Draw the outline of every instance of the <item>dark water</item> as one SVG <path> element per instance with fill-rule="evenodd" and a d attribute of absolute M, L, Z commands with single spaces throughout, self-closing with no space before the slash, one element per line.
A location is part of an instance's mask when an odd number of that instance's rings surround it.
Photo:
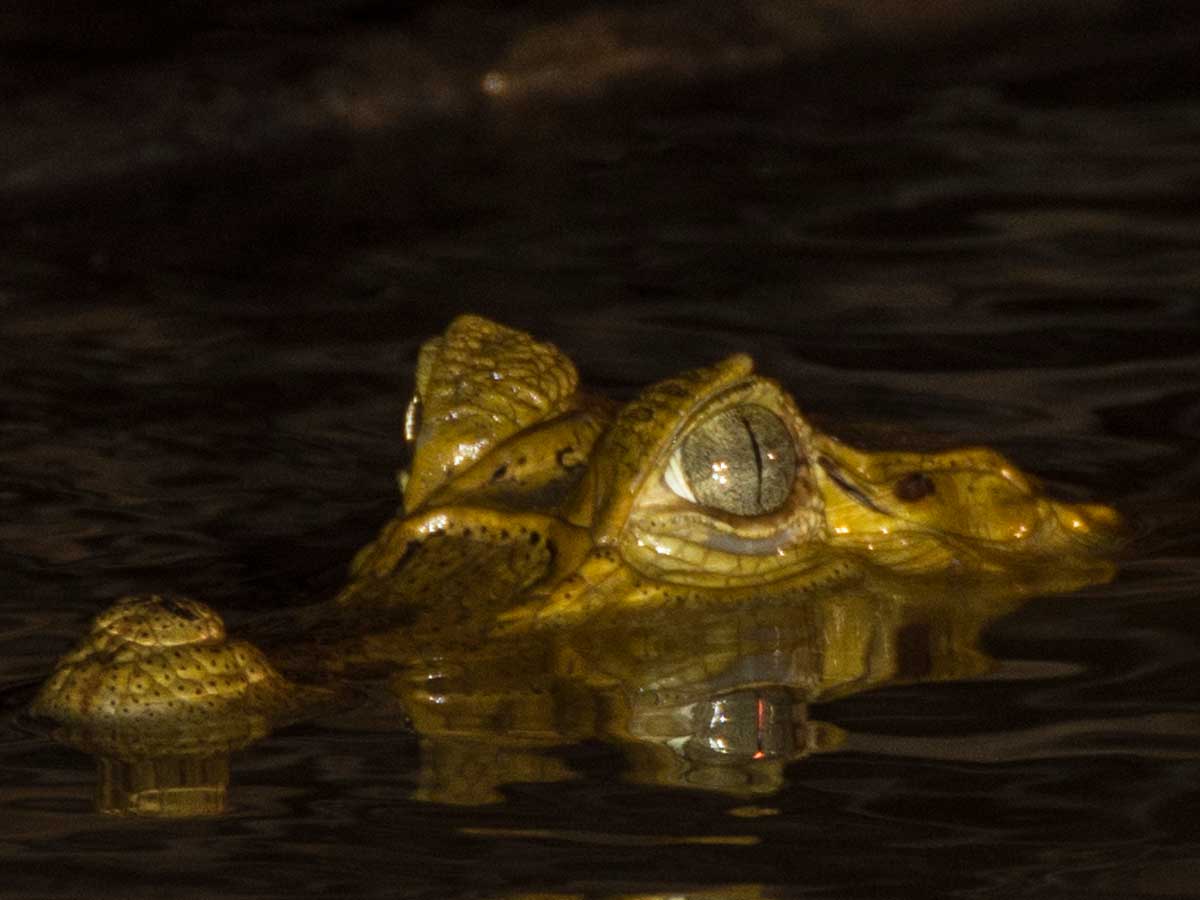
<path fill-rule="evenodd" d="M 1114 503 L 1133 523 L 1135 536 L 1116 582 L 1068 596 L 1038 599 L 989 628 L 984 646 L 1001 664 L 996 674 L 963 681 L 877 689 L 821 705 L 814 714 L 856 736 L 849 748 L 796 762 L 762 817 L 730 815 L 746 801 L 716 793 L 627 783 L 620 753 L 595 741 L 553 751 L 580 777 L 560 784 L 511 784 L 501 804 L 472 808 L 419 802 L 416 744 L 395 735 L 295 726 L 236 756 L 230 813 L 220 818 L 168 823 L 93 815 L 91 760 L 7 724 L 0 725 L 0 895 L 18 897 L 848 897 L 1200 897 L 1200 127 L 1200 102 L 1160 72 L 1180 58 L 1177 36 L 1114 71 L 1085 64 L 1050 77 L 994 72 L 906 82 L 894 71 L 770 71 L 738 82 L 433 124 L 420 132 L 313 148 L 301 164 L 285 153 L 234 173 L 113 185 L 7 215 L 1 258 L 0 688 L 40 678 L 100 608 L 124 592 L 172 587 L 206 599 L 234 622 L 334 591 L 350 556 L 394 510 L 402 418 L 417 344 L 459 311 L 477 311 L 534 331 L 570 352 L 590 385 L 616 394 L 733 351 L 748 351 L 827 428 L 876 443 L 984 443 L 998 447 L 1067 495 Z"/>

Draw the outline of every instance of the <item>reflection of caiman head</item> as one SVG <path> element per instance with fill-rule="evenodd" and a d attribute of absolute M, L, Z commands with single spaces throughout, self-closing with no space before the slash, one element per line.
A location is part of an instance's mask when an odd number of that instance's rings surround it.
<path fill-rule="evenodd" d="M 396 678 L 393 685 L 421 735 L 425 760 L 421 797 L 442 802 L 473 804 L 502 800 L 501 784 L 518 781 L 557 781 L 575 777 L 551 750 L 562 743 L 598 738 L 622 748 L 627 778 L 641 782 L 716 790 L 740 797 L 768 793 L 780 787 L 788 763 L 841 746 L 843 731 L 809 716 L 809 706 L 881 685 L 972 677 L 989 670 L 992 661 L 978 649 L 978 636 L 987 625 L 1022 602 L 1022 597 L 1000 586 L 977 585 L 966 592 L 949 580 L 925 583 L 923 591 L 904 596 L 873 582 L 742 604 L 645 609 L 626 616 L 596 617 L 583 624 L 512 632 L 479 649 L 444 655 L 434 684 L 423 671 Z"/>
<path fill-rule="evenodd" d="M 622 408 L 579 392 L 573 364 L 554 348 L 480 318 L 467 316 L 422 347 L 405 431 L 412 445 L 412 467 L 401 476 L 406 507 L 355 560 L 349 584 L 333 602 L 299 612 L 261 632 L 263 650 L 198 628 L 216 615 L 194 601 L 143 599 L 101 616 L 92 634 L 61 662 L 31 708 L 64 740 L 111 757 L 137 760 L 157 751 L 189 754 L 242 743 L 302 710 L 317 696 L 295 683 L 345 681 L 390 670 L 407 672 L 507 641 L 550 643 L 567 630 L 604 629 L 640 616 L 681 623 L 694 612 L 740 614 L 764 607 L 813 606 L 839 592 L 908 599 L 974 590 L 1016 598 L 1108 579 L 1113 568 L 1104 558 L 1119 522 L 1111 508 L 1052 501 L 1005 459 L 985 448 L 941 453 L 864 453 L 814 431 L 778 384 L 755 374 L 744 355 L 652 385 Z M 128 647 L 115 646 L 107 622 L 135 621 L 138 627 Z M 207 744 L 185 735 L 206 721 Z"/>

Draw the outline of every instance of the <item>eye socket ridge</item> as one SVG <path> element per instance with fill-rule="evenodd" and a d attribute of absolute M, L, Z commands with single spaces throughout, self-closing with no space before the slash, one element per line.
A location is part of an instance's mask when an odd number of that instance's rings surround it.
<path fill-rule="evenodd" d="M 773 412 L 760 404 L 744 403 L 721 410 L 702 420 L 688 432 L 671 458 L 664 477 L 667 487 L 680 498 L 714 510 L 743 517 L 763 516 L 780 510 L 791 497 L 798 466 L 798 455 L 792 430 Z"/>

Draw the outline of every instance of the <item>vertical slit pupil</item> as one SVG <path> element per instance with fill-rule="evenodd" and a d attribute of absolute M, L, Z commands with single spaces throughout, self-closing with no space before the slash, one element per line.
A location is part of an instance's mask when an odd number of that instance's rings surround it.
<path fill-rule="evenodd" d="M 756 470 L 756 502 L 759 508 L 763 507 L 762 497 L 763 477 L 763 463 L 761 449 L 753 428 L 745 416 L 741 414 L 739 418 L 748 435 L 753 453 Z"/>

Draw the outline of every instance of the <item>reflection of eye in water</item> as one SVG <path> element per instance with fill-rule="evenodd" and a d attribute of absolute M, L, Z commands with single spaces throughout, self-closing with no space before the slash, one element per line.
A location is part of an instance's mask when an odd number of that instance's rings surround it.
<path fill-rule="evenodd" d="M 624 745 L 630 765 L 627 777 L 637 782 L 711 790 L 736 796 L 768 795 L 783 787 L 787 766 L 810 755 L 837 749 L 845 738 L 836 726 L 809 721 L 803 694 L 795 685 L 761 684 L 730 689 L 672 707 L 663 707 L 648 697 L 646 704 L 633 704 L 628 731 L 636 742 Z"/>
<path fill-rule="evenodd" d="M 693 732 L 683 748 L 687 756 L 702 757 L 722 755 L 737 759 L 789 759 L 795 754 L 797 746 L 797 729 L 803 729 L 806 723 L 806 707 L 802 704 L 794 704 L 788 691 L 781 686 L 739 690 L 695 704 L 693 712 Z"/>
<path fill-rule="evenodd" d="M 1024 602 L 1020 596 L 978 588 L 964 594 L 962 582 L 927 583 L 920 598 L 900 600 L 863 591 L 810 595 L 803 604 L 676 615 L 632 639 L 613 632 L 593 637 L 580 657 L 610 677 L 619 676 L 630 698 L 620 728 L 609 722 L 609 735 L 620 739 L 630 764 L 628 777 L 636 782 L 699 788 L 737 795 L 762 795 L 783 787 L 789 765 L 843 747 L 849 735 L 836 725 L 811 719 L 809 705 L 887 685 L 968 677 L 986 671 L 993 663 L 979 648 L 979 634 L 990 622 Z"/>

